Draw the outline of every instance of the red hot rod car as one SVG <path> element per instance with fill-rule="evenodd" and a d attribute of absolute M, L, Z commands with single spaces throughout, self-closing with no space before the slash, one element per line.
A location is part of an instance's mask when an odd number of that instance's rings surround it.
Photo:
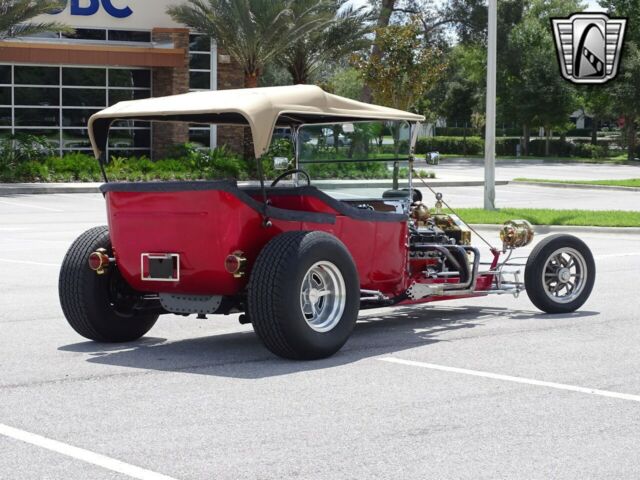
<path fill-rule="evenodd" d="M 257 165 L 261 185 L 240 186 L 234 181 L 117 183 L 106 181 L 102 188 L 107 204 L 108 226 L 95 227 L 81 235 L 69 249 L 62 266 L 59 284 L 61 305 L 69 324 L 82 336 L 100 342 L 122 342 L 136 340 L 148 332 L 161 314 L 198 315 L 241 313 L 241 322 L 249 323 L 270 351 L 285 358 L 308 359 L 327 357 L 340 349 L 352 332 L 360 309 L 384 306 L 420 304 L 440 300 L 526 291 L 535 306 L 548 313 L 569 312 L 579 308 L 589 297 L 595 278 L 595 262 L 585 243 L 569 235 L 555 235 L 540 241 L 528 258 L 522 283 L 517 272 L 506 272 L 513 249 L 529 244 L 534 234 L 527 221 L 508 222 L 501 229 L 502 249 L 491 248 L 489 262 L 481 262 L 479 249 L 471 245 L 471 229 L 456 216 L 444 212 L 441 194 L 436 196 L 435 208 L 427 208 L 413 182 L 413 149 L 422 116 L 345 99 L 309 85 L 195 93 L 120 103 L 94 115 L 89 122 L 90 139 L 104 174 L 109 127 L 115 121 L 162 121 L 249 126 L 257 160 L 269 150 L 274 130 L 289 129 L 294 156 L 279 163 L 292 166 L 266 187 L 261 160 Z M 348 163 L 358 168 L 374 165 L 378 169 L 393 165 L 395 174 L 406 172 L 406 188 L 395 186 L 370 199 L 353 194 L 330 195 L 313 185 L 312 173 L 321 171 L 320 163 L 330 163 L 336 173 Z"/>

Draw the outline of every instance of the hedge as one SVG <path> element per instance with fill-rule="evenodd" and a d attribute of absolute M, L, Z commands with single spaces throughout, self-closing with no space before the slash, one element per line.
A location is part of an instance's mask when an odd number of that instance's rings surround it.
<path fill-rule="evenodd" d="M 425 154 L 430 152 L 437 151 L 443 154 L 478 155 L 484 152 L 484 140 L 479 137 L 451 137 L 438 136 L 419 139 L 416 145 L 416 154 Z"/>
<path fill-rule="evenodd" d="M 246 160 L 224 148 L 203 151 L 191 143 L 175 146 L 170 153 L 170 158 L 154 161 L 145 156 L 137 158 L 112 157 L 105 169 L 110 180 L 119 181 L 181 180 L 205 180 L 226 178 L 244 180 L 257 178 L 256 161 Z M 43 138 L 31 136 L 0 140 L 0 182 L 102 182 L 102 175 L 98 162 L 94 157 L 84 153 L 68 153 L 61 157 L 55 155 L 53 150 Z M 363 162 L 309 165 L 309 172 L 313 178 L 343 178 L 348 179 L 391 178 L 392 173 L 385 162 Z M 280 172 L 273 169 L 273 157 L 293 158 L 290 141 L 282 139 L 274 142 L 262 161 L 263 168 L 266 178 L 275 178 Z"/>
<path fill-rule="evenodd" d="M 419 139 L 416 148 L 416 154 L 423 154 L 436 151 L 442 154 L 467 155 L 479 155 L 484 153 L 484 140 L 480 137 L 431 137 Z M 598 140 L 597 146 L 591 145 L 588 139 L 581 140 L 577 139 L 570 141 L 551 138 L 549 155 L 557 157 L 576 157 L 601 158 L 609 156 L 619 149 L 613 140 Z M 496 138 L 496 154 L 500 156 L 515 156 L 517 152 L 517 147 L 520 143 L 520 138 Z M 546 139 L 542 138 L 532 138 L 529 144 L 529 156 L 545 156 Z"/>

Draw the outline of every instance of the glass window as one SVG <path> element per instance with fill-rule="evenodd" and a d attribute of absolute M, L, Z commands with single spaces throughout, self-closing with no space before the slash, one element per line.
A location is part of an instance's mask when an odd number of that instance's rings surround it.
<path fill-rule="evenodd" d="M 208 148 L 211 146 L 211 142 L 210 129 L 191 129 L 189 133 L 189 142 L 194 143 L 200 147 L 204 147 Z"/>
<path fill-rule="evenodd" d="M 15 108 L 15 126 L 60 126 L 59 109 Z"/>
<path fill-rule="evenodd" d="M 62 68 L 62 82 L 64 86 L 91 86 L 102 87 L 106 86 L 106 69 L 88 68 Z"/>
<path fill-rule="evenodd" d="M 205 52 L 210 53 L 211 49 L 211 41 L 210 37 L 203 35 L 190 35 L 190 51 L 195 52 Z"/>
<path fill-rule="evenodd" d="M 109 69 L 109 86 L 116 87 L 139 88 L 150 88 L 151 84 L 151 70 L 140 70 L 118 69 Z"/>
<path fill-rule="evenodd" d="M 150 148 L 151 141 L 150 136 L 150 130 L 131 130 L 111 129 L 109 135 L 109 147 L 118 149 L 141 148 Z"/>
<path fill-rule="evenodd" d="M 11 66 L 9 65 L 0 65 L 0 84 L 4 84 L 8 85 L 12 84 L 11 73 Z"/>
<path fill-rule="evenodd" d="M 140 42 L 147 43 L 151 42 L 151 33 L 149 32 L 136 31 L 122 30 L 110 30 L 108 33 L 108 37 L 110 41 L 136 42 Z"/>
<path fill-rule="evenodd" d="M 151 96 L 151 92 L 148 90 L 120 90 L 111 89 L 109 92 L 109 106 L 113 105 L 121 101 L 135 100 L 148 98 Z"/>
<path fill-rule="evenodd" d="M 63 89 L 62 97 L 63 99 L 63 106 L 74 106 L 97 107 L 106 107 L 106 89 L 77 89 L 73 88 L 71 89 Z"/>
<path fill-rule="evenodd" d="M 22 85 L 59 85 L 59 67 L 27 66 L 14 66 L 15 84 Z"/>
<path fill-rule="evenodd" d="M 16 135 L 30 135 L 43 137 L 55 148 L 59 148 L 60 144 L 60 130 L 56 129 L 16 129 L 15 132 Z"/>
<path fill-rule="evenodd" d="M 210 89 L 210 72 L 190 72 L 190 89 Z"/>
<path fill-rule="evenodd" d="M 78 149 L 81 148 L 90 148 L 91 146 L 88 135 L 87 129 L 64 129 L 62 132 L 63 145 L 61 146 L 64 148 Z"/>
<path fill-rule="evenodd" d="M 9 128 L 0 128 L 0 140 L 3 140 L 11 137 L 12 135 L 12 130 Z M 0 121 L 2 120 L 1 118 Z"/>
<path fill-rule="evenodd" d="M 0 108 L 0 126 L 9 126 L 9 128 L 12 124 L 12 112 L 10 108 Z"/>
<path fill-rule="evenodd" d="M 12 105 L 11 88 L 12 87 L 0 87 L 0 105 Z"/>
<path fill-rule="evenodd" d="M 95 113 L 96 113 L 100 110 L 88 109 L 63 109 L 62 120 L 63 126 L 80 127 L 85 127 L 88 123 L 89 118 Z"/>
<path fill-rule="evenodd" d="M 59 39 L 60 37 L 60 33 L 58 32 L 41 32 L 39 33 L 34 33 L 25 35 L 24 38 L 55 39 Z"/>
<path fill-rule="evenodd" d="M 190 54 L 190 70 L 211 70 L 211 54 Z"/>
<path fill-rule="evenodd" d="M 149 122 L 129 120 L 121 120 L 113 123 L 111 128 L 150 128 L 151 123 Z"/>
<path fill-rule="evenodd" d="M 62 33 L 62 37 L 65 38 L 83 40 L 91 40 L 106 41 L 106 30 L 100 29 L 84 29 L 80 28 L 68 33 Z"/>
<path fill-rule="evenodd" d="M 60 92 L 59 88 L 31 87 L 15 87 L 14 95 L 15 95 L 15 105 L 36 106 L 59 106 L 60 96 Z"/>

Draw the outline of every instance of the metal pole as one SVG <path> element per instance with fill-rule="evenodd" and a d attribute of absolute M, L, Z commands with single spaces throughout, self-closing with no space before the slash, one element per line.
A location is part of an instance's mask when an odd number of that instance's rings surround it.
<path fill-rule="evenodd" d="M 496 120 L 496 83 L 497 43 L 497 0 L 488 0 L 488 40 L 487 73 L 486 112 L 485 161 L 485 173 L 484 206 L 485 210 L 495 210 L 495 142 Z"/>

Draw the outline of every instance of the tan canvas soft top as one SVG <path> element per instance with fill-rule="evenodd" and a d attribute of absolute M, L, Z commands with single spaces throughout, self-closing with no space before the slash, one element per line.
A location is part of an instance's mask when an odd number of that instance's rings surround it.
<path fill-rule="evenodd" d="M 419 122 L 424 120 L 423 116 L 399 110 L 364 103 L 327 93 L 317 86 L 305 85 L 197 92 L 171 96 L 121 102 L 95 114 L 90 118 L 88 126 L 90 138 L 95 155 L 99 157 L 105 149 L 109 128 L 112 122 L 119 119 L 134 119 L 148 121 L 184 121 L 188 122 L 247 126 L 251 127 L 256 159 L 269 149 L 274 128 L 278 126 L 371 120 L 399 120 L 411 122 Z"/>

